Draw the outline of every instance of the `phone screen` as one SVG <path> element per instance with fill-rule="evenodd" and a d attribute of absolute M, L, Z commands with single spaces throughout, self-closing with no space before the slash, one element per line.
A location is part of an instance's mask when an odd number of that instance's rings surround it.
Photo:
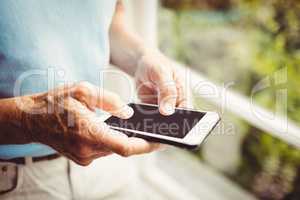
<path fill-rule="evenodd" d="M 133 108 L 135 114 L 131 118 L 124 120 L 113 116 L 106 120 L 105 122 L 109 125 L 113 127 L 118 127 L 126 129 L 135 130 L 154 134 L 158 134 L 173 137 L 180 138 L 184 138 L 188 133 L 201 119 L 206 114 L 203 112 L 199 112 L 187 110 L 179 109 L 175 109 L 175 113 L 169 116 L 165 116 L 159 113 L 158 107 L 153 105 L 137 104 L 129 104 L 129 106 Z"/>

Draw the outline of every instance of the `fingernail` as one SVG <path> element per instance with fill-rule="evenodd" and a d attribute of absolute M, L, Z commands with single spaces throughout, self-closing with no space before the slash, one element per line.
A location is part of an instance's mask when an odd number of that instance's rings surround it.
<path fill-rule="evenodd" d="M 165 114 L 170 115 L 174 113 L 175 111 L 175 109 L 173 105 L 169 103 L 165 103 L 163 107 L 163 110 Z"/>
<path fill-rule="evenodd" d="M 131 117 L 134 113 L 134 111 L 131 107 L 127 106 L 124 106 L 126 107 L 122 110 L 122 114 L 121 114 L 123 118 L 127 119 Z"/>

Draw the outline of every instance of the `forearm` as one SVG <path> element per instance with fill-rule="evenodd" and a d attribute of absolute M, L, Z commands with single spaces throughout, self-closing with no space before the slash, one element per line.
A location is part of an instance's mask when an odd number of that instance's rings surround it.
<path fill-rule="evenodd" d="M 113 35 L 115 36 L 111 37 L 111 63 L 131 75 L 135 75 L 134 74 L 136 70 L 137 62 L 142 55 L 143 53 L 143 45 L 140 41 L 139 38 L 129 32 L 125 31 L 122 30 L 122 32 L 118 32 L 114 31 Z"/>
<path fill-rule="evenodd" d="M 17 102 L 19 102 L 23 101 L 24 104 L 24 97 L 18 97 L 14 98 L 0 99 L 0 144 L 21 144 L 28 143 L 26 132 L 22 127 L 22 114 L 20 107 Z"/>
<path fill-rule="evenodd" d="M 113 18 L 112 23 L 110 30 L 110 36 L 111 58 L 111 63 L 118 67 L 129 74 L 134 76 L 137 67 L 137 63 L 144 54 L 151 49 L 155 49 L 145 45 L 141 38 L 129 28 L 124 20 L 124 7 L 122 2 L 118 2 L 115 14 Z"/>

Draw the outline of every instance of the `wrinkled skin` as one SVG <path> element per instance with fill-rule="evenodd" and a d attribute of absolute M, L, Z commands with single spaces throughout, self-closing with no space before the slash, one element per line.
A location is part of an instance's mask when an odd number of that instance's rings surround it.
<path fill-rule="evenodd" d="M 63 88 L 58 88 L 47 93 L 30 96 L 26 96 L 26 100 L 23 99 L 19 107 L 22 107 L 22 117 L 23 127 L 27 133 L 29 142 L 39 142 L 50 146 L 63 155 L 81 165 L 89 165 L 94 159 L 114 153 L 125 156 L 150 152 L 158 148 L 159 144 L 150 143 L 138 138 L 129 138 L 125 135 L 119 132 L 112 130 L 98 118 L 94 112 L 95 108 L 100 108 L 109 112 L 112 114 L 121 118 L 128 118 L 133 114 L 132 109 L 126 106 L 116 94 L 102 90 L 88 83 L 84 82 L 71 86 L 67 86 Z"/>

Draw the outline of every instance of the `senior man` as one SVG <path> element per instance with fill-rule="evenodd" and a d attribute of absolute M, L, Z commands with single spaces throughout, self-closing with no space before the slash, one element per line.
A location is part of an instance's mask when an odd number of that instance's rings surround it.
<path fill-rule="evenodd" d="M 176 106 L 183 106 L 186 100 L 183 83 L 167 58 L 156 49 L 146 46 L 138 36 L 129 30 L 124 21 L 124 8 L 122 2 L 113 0 L 106 1 L 98 0 L 44 0 L 2 0 L 0 4 L 0 160 L 0 199 L 137 199 L 137 191 L 132 180 L 135 172 L 129 174 L 130 168 L 126 159 L 116 155 L 126 156 L 148 153 L 156 149 L 159 145 L 136 138 L 129 138 L 121 133 L 110 129 L 98 119 L 95 110 L 101 109 L 121 118 L 129 118 L 134 112 L 114 93 L 99 89 L 99 69 L 110 62 L 129 74 L 135 76 L 138 92 L 143 102 L 158 103 L 160 112 L 165 115 L 172 114 Z M 49 67 L 57 74 L 55 83 L 72 82 L 49 90 L 48 86 L 54 77 L 49 76 Z M 58 77 L 63 77 L 61 81 Z"/>

